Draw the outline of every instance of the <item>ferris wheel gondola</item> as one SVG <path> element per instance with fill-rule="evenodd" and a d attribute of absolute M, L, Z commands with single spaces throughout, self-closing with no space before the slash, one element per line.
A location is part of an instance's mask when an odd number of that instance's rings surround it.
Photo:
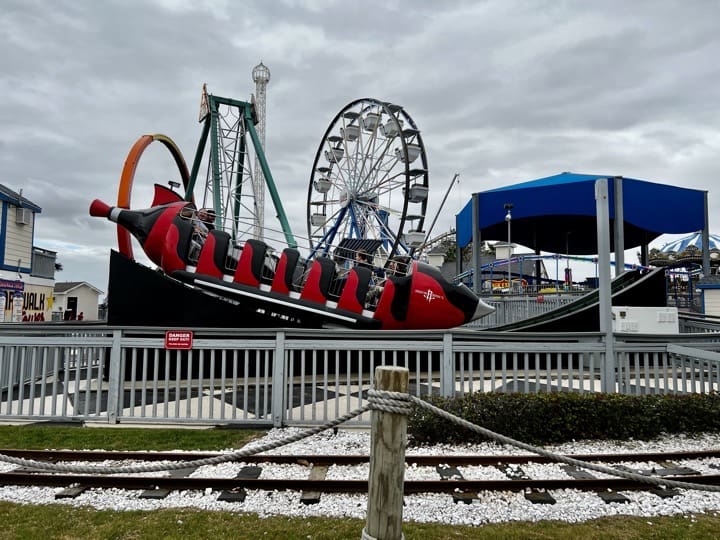
<path fill-rule="evenodd" d="M 323 137 L 316 154 L 309 184 L 307 204 L 307 223 L 311 257 L 329 255 L 334 248 L 349 240 L 372 240 L 373 248 L 380 261 L 386 261 L 396 255 L 410 255 L 424 240 L 423 226 L 425 219 L 429 185 L 426 153 L 420 133 L 415 123 L 402 106 L 369 98 L 364 98 L 349 103 L 333 119 Z"/>

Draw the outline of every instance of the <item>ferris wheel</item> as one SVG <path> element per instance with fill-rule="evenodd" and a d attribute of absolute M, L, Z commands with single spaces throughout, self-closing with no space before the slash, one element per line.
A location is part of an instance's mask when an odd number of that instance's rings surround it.
<path fill-rule="evenodd" d="M 321 255 L 328 255 L 336 247 L 353 240 L 372 240 L 372 249 L 382 262 L 396 255 L 410 255 L 425 239 L 423 228 L 426 213 L 429 184 L 426 153 L 420 133 L 415 123 L 402 106 L 369 98 L 363 98 L 350 103 L 341 110 L 331 122 L 321 141 L 315 157 L 308 190 L 307 215 L 308 236 L 310 244 L 310 258 Z"/>

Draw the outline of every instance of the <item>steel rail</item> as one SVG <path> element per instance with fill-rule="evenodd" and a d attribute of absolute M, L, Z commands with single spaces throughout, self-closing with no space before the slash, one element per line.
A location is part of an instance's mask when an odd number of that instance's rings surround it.
<path fill-rule="evenodd" d="M 185 452 L 179 451 L 169 452 L 77 450 L 46 450 L 0 449 L 0 455 L 42 461 L 86 461 L 90 462 L 111 460 L 116 461 L 188 461 L 218 457 L 229 452 Z M 445 465 L 492 465 L 500 463 L 514 464 L 529 463 L 550 463 L 555 461 L 549 457 L 530 454 L 504 455 L 418 455 L 408 454 L 405 463 L 422 466 Z M 588 462 L 641 462 L 720 458 L 720 449 L 704 449 L 691 451 L 630 453 L 586 454 L 566 454 L 566 457 Z M 351 465 L 369 462 L 369 455 L 328 455 L 300 454 L 288 455 L 260 454 L 238 458 L 237 462 L 250 463 L 260 463 L 334 465 Z"/>
<path fill-rule="evenodd" d="M 163 477 L 103 475 L 75 475 L 23 472 L 0 473 L 0 485 L 72 487 L 139 490 L 165 489 L 174 491 L 183 490 L 221 490 L 312 491 L 324 493 L 362 493 L 368 490 L 368 480 L 328 480 L 292 479 L 176 477 Z M 542 490 L 573 489 L 583 491 L 620 490 L 651 490 L 647 483 L 622 478 L 586 479 L 539 479 L 519 478 L 510 480 L 410 480 L 404 482 L 404 493 L 451 493 L 493 491 L 521 491 L 529 489 Z M 720 485 L 720 475 L 684 475 L 663 477 L 667 480 L 691 482 L 709 485 Z"/>

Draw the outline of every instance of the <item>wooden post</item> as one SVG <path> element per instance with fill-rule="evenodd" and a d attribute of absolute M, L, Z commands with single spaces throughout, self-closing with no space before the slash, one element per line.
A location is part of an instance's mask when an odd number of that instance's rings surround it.
<path fill-rule="evenodd" d="M 407 415 L 373 410 L 371 414 L 372 423 L 371 432 L 371 446 L 366 527 L 363 531 L 362 539 L 398 540 L 402 538 L 402 518 L 405 452 L 407 437 Z M 379 366 L 375 372 L 375 390 L 386 391 L 408 393 L 408 369 L 388 366 Z"/>

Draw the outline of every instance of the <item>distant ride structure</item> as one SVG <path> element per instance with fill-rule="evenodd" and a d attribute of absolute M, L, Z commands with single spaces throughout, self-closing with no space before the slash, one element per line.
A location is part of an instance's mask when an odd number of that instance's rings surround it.
<path fill-rule="evenodd" d="M 294 237 L 271 172 L 255 125 L 258 121 L 254 103 L 208 94 L 206 85 L 202 86 L 199 120 L 202 124 L 202 130 L 190 172 L 182 155 L 175 142 L 164 134 L 142 135 L 132 147 L 126 159 L 119 186 L 117 208 L 130 209 L 135 172 L 145 149 L 154 141 L 161 142 L 170 152 L 175 161 L 183 187 L 185 200 L 193 203 L 199 208 L 204 207 L 213 208 L 215 215 L 215 227 L 229 232 L 233 244 L 256 235 L 266 236 L 259 231 L 264 228 L 264 202 L 260 202 L 258 195 L 264 200 L 264 189 L 269 192 L 281 227 L 272 231 L 280 235 L 289 247 L 298 247 Z M 121 253 L 133 259 L 133 254 L 129 232 L 118 226 L 118 244 Z M 194 194 L 199 183 L 204 187 L 198 198 Z M 254 161 L 259 164 L 260 174 L 254 175 Z M 180 182 L 171 182 L 171 187 L 180 186 Z"/>
<path fill-rule="evenodd" d="M 184 199 L 192 200 L 194 188 L 199 181 L 201 168 L 205 169 L 203 200 L 196 203 L 203 207 L 210 207 L 215 210 L 216 220 L 215 226 L 228 231 L 233 241 L 250 237 L 265 236 L 264 213 L 264 192 L 266 188 L 272 200 L 286 244 L 295 247 L 297 245 L 265 155 L 262 143 L 255 126 L 259 122 L 255 103 L 210 95 L 204 85 L 201 101 L 200 118 L 203 127 L 190 174 L 190 182 Z M 253 172 L 255 162 L 259 167 L 258 175 Z"/>
<path fill-rule="evenodd" d="M 659 251 L 663 253 L 683 253 L 689 249 L 702 250 L 702 231 L 698 231 L 691 234 L 664 244 L 660 247 Z M 720 235 L 710 233 L 708 236 L 709 240 L 709 249 L 712 251 L 720 251 Z"/>
<path fill-rule="evenodd" d="M 267 86 L 270 81 L 270 69 L 261 62 L 253 68 L 252 77 L 256 85 L 255 98 L 255 105 L 256 115 L 258 122 L 256 129 L 258 136 L 260 148 L 265 149 L 266 117 L 266 101 Z M 256 155 L 254 162 L 255 166 L 253 182 L 253 188 L 255 196 L 256 205 L 254 238 L 260 240 L 264 238 L 265 221 L 264 218 L 265 194 L 265 183 L 264 176 L 259 159 Z"/>

